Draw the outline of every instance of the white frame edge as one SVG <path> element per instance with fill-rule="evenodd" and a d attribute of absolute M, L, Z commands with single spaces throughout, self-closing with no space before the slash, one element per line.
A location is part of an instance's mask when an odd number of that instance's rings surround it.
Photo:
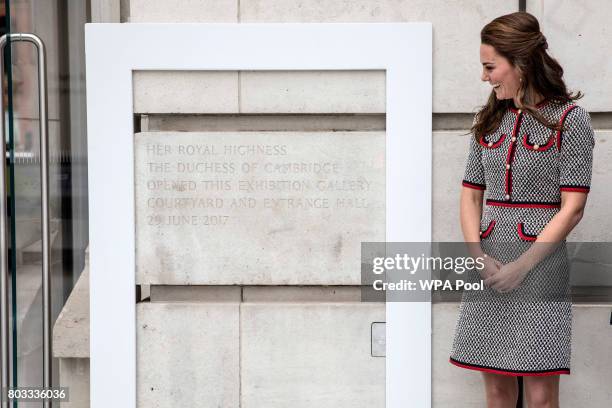
<path fill-rule="evenodd" d="M 386 208 L 386 241 L 429 242 L 431 238 L 432 60 L 432 27 L 430 23 L 378 23 L 250 24 L 213 23 L 209 24 L 86 24 L 86 48 L 90 261 L 90 396 L 92 408 L 115 406 L 136 407 L 135 248 L 135 229 L 132 70 L 386 70 L 386 169 L 387 173 Z M 387 303 L 386 384 L 386 408 L 431 407 L 431 303 Z"/>

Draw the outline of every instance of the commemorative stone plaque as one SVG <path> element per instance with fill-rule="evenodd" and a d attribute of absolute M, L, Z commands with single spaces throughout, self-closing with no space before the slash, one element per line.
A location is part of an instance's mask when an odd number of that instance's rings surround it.
<path fill-rule="evenodd" d="M 385 132 L 144 132 L 135 134 L 136 250 L 137 284 L 360 284 L 360 245 L 362 241 L 384 241 L 385 235 Z"/>

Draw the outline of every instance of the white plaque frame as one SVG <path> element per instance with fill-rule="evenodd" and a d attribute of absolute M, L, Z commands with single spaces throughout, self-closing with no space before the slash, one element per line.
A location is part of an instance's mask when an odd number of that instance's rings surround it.
<path fill-rule="evenodd" d="M 386 70 L 386 241 L 427 242 L 431 240 L 431 186 L 432 28 L 430 23 L 236 24 L 86 24 L 86 51 L 90 260 L 90 396 L 92 408 L 105 408 L 111 406 L 136 407 L 135 248 L 134 145 L 132 71 L 137 70 Z M 431 407 L 431 304 L 427 302 L 393 303 L 386 304 L 386 408 Z"/>

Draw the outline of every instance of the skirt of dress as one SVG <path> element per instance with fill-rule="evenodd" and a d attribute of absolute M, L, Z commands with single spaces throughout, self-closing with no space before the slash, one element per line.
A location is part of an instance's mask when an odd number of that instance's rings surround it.
<path fill-rule="evenodd" d="M 460 367 L 505 375 L 518 376 L 570 374 L 572 313 L 569 279 L 569 262 L 564 241 L 546 258 L 530 271 L 518 288 L 504 294 L 485 286 L 484 290 L 464 292 L 455 329 L 450 362 Z M 497 220 L 495 226 L 497 240 L 482 239 L 481 245 L 485 253 L 506 263 L 516 259 L 533 244 L 531 236 L 522 234 L 524 239 L 508 240 L 508 236 L 516 236 L 521 227 L 513 219 L 503 223 Z M 482 278 L 478 271 L 470 270 L 464 280 L 479 282 Z M 492 221 L 484 219 L 483 224 L 485 231 Z"/>

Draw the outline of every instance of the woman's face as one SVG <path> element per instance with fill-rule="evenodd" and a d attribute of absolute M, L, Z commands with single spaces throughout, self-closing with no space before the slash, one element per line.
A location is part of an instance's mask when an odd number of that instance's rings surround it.
<path fill-rule="evenodd" d="M 510 64 L 508 60 L 497 52 L 491 45 L 485 44 L 481 44 L 480 49 L 480 58 L 483 69 L 481 80 L 488 82 L 493 88 L 496 96 L 498 100 L 506 99 L 510 99 L 515 97 L 520 86 L 520 76 L 518 70 Z"/>

